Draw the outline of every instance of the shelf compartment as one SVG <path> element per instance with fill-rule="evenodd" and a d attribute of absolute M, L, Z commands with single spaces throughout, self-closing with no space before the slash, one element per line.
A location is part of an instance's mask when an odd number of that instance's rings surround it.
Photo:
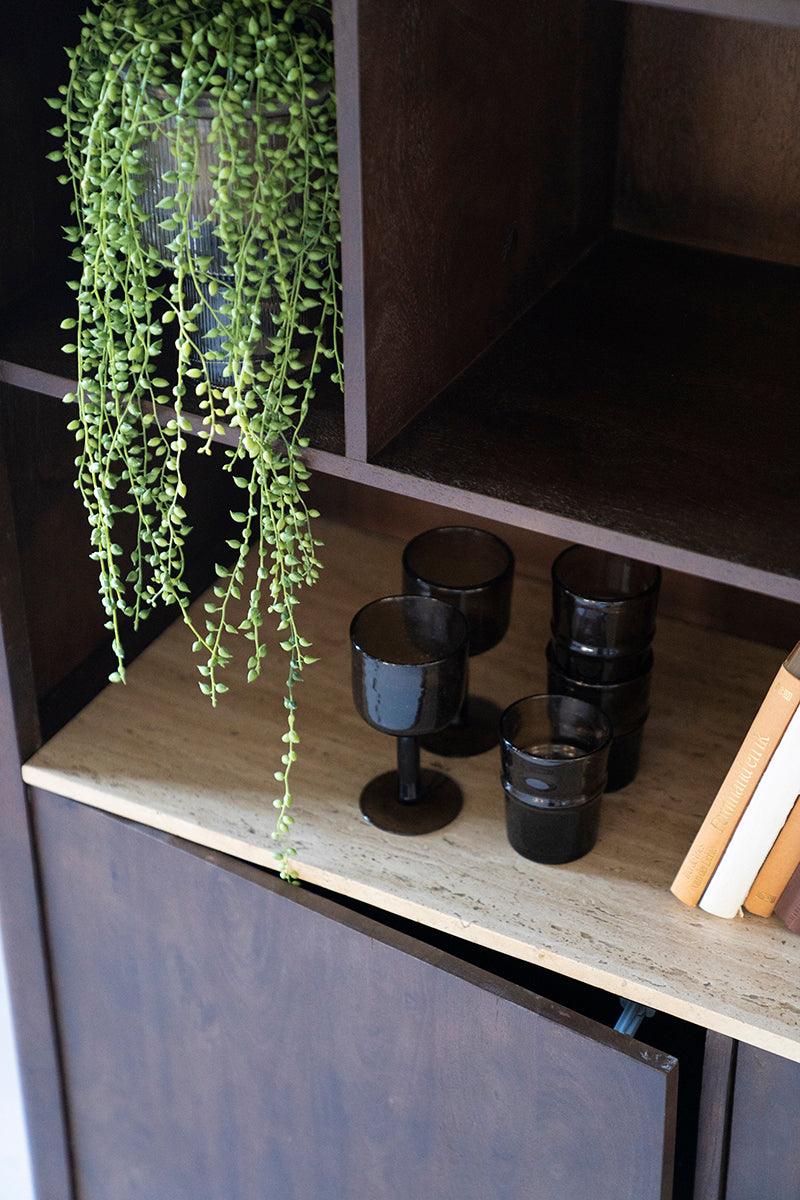
<path fill-rule="evenodd" d="M 616 192 L 612 226 L 637 234 L 800 266 L 800 226 L 788 216 L 800 208 L 800 141 L 795 134 L 800 118 L 800 31 L 638 5 L 627 7 L 616 155 Z"/>
<path fill-rule="evenodd" d="M 587 858 L 564 867 L 539 866 L 516 855 L 506 841 L 497 754 L 437 764 L 453 773 L 466 794 L 464 812 L 450 827 L 421 839 L 394 838 L 361 822 L 356 799 L 364 782 L 391 764 L 392 744 L 361 722 L 352 705 L 347 630 L 352 614 L 367 600 L 397 590 L 401 541 L 322 522 L 326 567 L 321 583 L 303 598 L 303 632 L 313 639 L 320 659 L 303 684 L 298 727 L 302 742 L 295 784 L 299 870 L 303 879 L 335 892 L 800 1061 L 800 944 L 775 919 L 722 921 L 682 906 L 668 893 L 670 883 L 782 658 L 782 651 L 662 618 L 657 637 L 652 710 L 646 732 L 641 773 L 630 787 L 606 799 L 598 846 Z M 109 687 L 37 753 L 23 771 L 27 783 L 266 867 L 273 866 L 271 798 L 284 718 L 279 669 L 253 686 L 234 686 L 216 711 L 198 692 L 188 633 L 177 624 L 143 652 L 130 669 L 127 687 Z M 518 577 L 510 634 L 497 650 L 472 662 L 473 689 L 502 703 L 544 688 L 550 597 L 547 583 Z"/>
<path fill-rule="evenodd" d="M 345 371 L 347 378 L 347 454 L 354 459 L 369 459 L 480 353 L 594 240 L 609 218 L 613 193 L 615 122 L 624 13 L 621 6 L 578 0 L 499 1 L 489 6 L 481 0 L 398 0 L 333 0 L 343 248 Z"/>
<path fill-rule="evenodd" d="M 520 508 L 538 512 L 538 529 L 564 537 L 562 523 L 573 522 L 573 536 L 613 550 L 627 548 L 662 565 L 800 601 L 800 542 L 796 527 L 796 500 L 800 478 L 800 270 L 619 234 L 608 237 L 377 457 L 378 466 L 493 499 L 493 516 L 518 524 Z"/>
<path fill-rule="evenodd" d="M 66 336 L 60 329 L 60 321 L 74 306 L 74 298 L 61 281 L 54 279 L 18 304 L 13 319 L 5 321 L 0 332 L 0 382 L 51 397 L 60 398 L 77 387 L 72 360 L 60 348 Z M 344 420 L 342 396 L 337 387 L 328 381 L 320 380 L 304 429 L 314 448 L 332 456 L 342 455 L 344 449 Z M 187 413 L 197 432 L 202 431 L 200 418 Z M 225 434 L 219 441 L 232 441 L 236 435 Z M 165 362 L 164 373 L 170 378 L 169 365 Z M 163 413 L 171 414 L 171 408 L 164 406 Z"/>
<path fill-rule="evenodd" d="M 345 457 L 341 397 L 321 392 L 309 415 L 309 466 L 318 471 L 564 539 L 590 543 L 688 573 L 796 602 L 800 601 L 800 540 L 796 532 L 794 499 L 800 482 L 800 403 L 796 400 L 800 373 L 800 270 L 616 233 L 595 248 L 572 272 L 369 464 Z M 0 335 L 0 381 L 58 398 L 76 385 L 65 375 L 59 321 L 66 302 L 50 289 L 31 300 Z"/>

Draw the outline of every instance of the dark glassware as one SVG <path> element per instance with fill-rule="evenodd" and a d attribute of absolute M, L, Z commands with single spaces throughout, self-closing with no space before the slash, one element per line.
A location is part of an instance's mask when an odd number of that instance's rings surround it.
<path fill-rule="evenodd" d="M 610 684 L 626 682 L 652 670 L 654 658 L 652 648 L 648 645 L 642 650 L 626 655 L 619 655 L 562 641 L 554 636 L 549 644 L 549 652 L 554 662 L 566 675 L 589 684 Z"/>
<path fill-rule="evenodd" d="M 469 656 L 473 657 L 491 649 L 501 641 L 508 629 L 514 570 L 514 552 L 499 538 L 490 532 L 467 526 L 444 526 L 421 533 L 406 545 L 402 558 L 404 590 L 410 594 L 434 597 L 456 607 L 466 618 L 469 630 Z M 464 757 L 483 753 L 497 744 L 501 708 L 482 697 L 467 696 L 457 718 L 445 730 L 423 739 L 425 748 L 439 755 Z"/>
<path fill-rule="evenodd" d="M 590 547 L 576 545 L 568 548 L 557 557 L 552 568 L 553 596 L 553 634 L 559 641 L 577 651 L 593 654 L 602 651 L 606 657 L 626 656 L 644 650 L 654 637 L 661 573 L 658 567 L 597 550 Z"/>
<path fill-rule="evenodd" d="M 593 684 L 578 680 L 562 672 L 554 660 L 553 645 L 547 647 L 548 689 L 552 693 L 576 698 L 600 709 L 610 720 L 615 735 L 609 752 L 607 792 L 619 790 L 633 780 L 638 769 L 644 727 L 649 711 L 651 672 L 647 672 L 635 678 L 613 684 Z"/>
<path fill-rule="evenodd" d="M 565 696 L 535 695 L 519 700 L 505 711 L 500 721 L 502 785 L 505 793 L 507 834 L 512 847 L 523 856 L 541 863 L 565 863 L 585 855 L 594 846 L 597 836 L 602 796 L 606 785 L 608 756 L 612 737 L 611 723 L 603 713 L 582 701 Z"/>
<path fill-rule="evenodd" d="M 546 653 L 549 683 L 548 688 L 552 693 L 573 696 L 601 709 L 608 717 L 616 733 L 626 732 L 645 718 L 649 712 L 650 689 L 652 674 L 648 671 L 634 678 L 618 683 L 588 683 L 568 675 L 559 668 L 554 659 L 552 646 L 548 646 Z"/>
<path fill-rule="evenodd" d="M 624 733 L 614 737 L 609 754 L 608 780 L 606 788 L 607 793 L 613 793 L 625 787 L 635 779 L 639 769 L 644 730 L 646 722 L 646 717 L 640 724 Z"/>
<path fill-rule="evenodd" d="M 401 834 L 424 834 L 448 825 L 462 808 L 461 790 L 449 776 L 437 771 L 420 769 L 418 738 L 446 727 L 458 713 L 465 695 L 468 633 L 466 619 L 454 608 L 431 597 L 397 596 L 376 600 L 358 611 L 350 626 L 353 696 L 358 713 L 374 728 L 397 738 L 397 771 L 386 772 L 369 782 L 360 795 L 360 809 L 366 820 L 382 829 Z"/>

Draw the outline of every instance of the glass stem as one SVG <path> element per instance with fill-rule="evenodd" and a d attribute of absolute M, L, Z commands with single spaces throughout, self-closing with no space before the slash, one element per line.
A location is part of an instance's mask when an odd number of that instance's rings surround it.
<path fill-rule="evenodd" d="M 421 788 L 420 775 L 420 761 L 419 744 L 416 738 L 407 736 L 401 736 L 397 739 L 397 756 L 399 783 L 399 799 L 401 803 L 414 803 L 419 800 Z"/>

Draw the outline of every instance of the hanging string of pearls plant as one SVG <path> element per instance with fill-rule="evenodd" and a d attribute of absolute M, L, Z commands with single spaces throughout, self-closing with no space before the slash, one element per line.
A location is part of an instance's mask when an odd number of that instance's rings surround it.
<path fill-rule="evenodd" d="M 118 664 L 111 681 L 124 681 L 123 617 L 137 625 L 157 604 L 177 606 L 193 635 L 202 691 L 214 706 L 224 692 L 236 634 L 247 640 L 247 681 L 257 678 L 269 654 L 263 620 L 272 613 L 288 663 L 284 701 L 287 719 L 274 834 L 281 874 L 292 879 L 290 774 L 297 755 L 296 692 L 304 667 L 314 661 L 296 623 L 298 592 L 316 581 L 320 567 L 307 497 L 304 421 L 323 370 L 342 387 L 338 200 L 332 39 L 328 7 L 319 0 L 97 0 L 83 16 L 80 43 L 68 53 L 69 79 L 50 103 L 60 114 L 52 160 L 62 163 L 74 221 L 66 231 L 78 269 L 76 314 L 62 323 L 72 333 L 64 351 L 77 357 L 78 385 L 73 396 L 77 481 L 88 515 L 102 598 Z M 185 573 L 188 411 L 201 421 L 200 452 L 211 455 L 213 443 L 226 428 L 237 434 L 221 460 L 241 490 L 242 504 L 231 516 L 230 565 L 218 564 L 213 596 L 200 622 L 191 613 Z M 172 339 L 177 353 L 174 375 L 158 364 Z M 132 550 L 123 552 L 117 525 L 133 522 Z"/>

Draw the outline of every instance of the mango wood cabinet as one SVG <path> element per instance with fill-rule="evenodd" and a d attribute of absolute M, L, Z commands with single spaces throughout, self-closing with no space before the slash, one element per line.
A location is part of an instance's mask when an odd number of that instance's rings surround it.
<path fill-rule="evenodd" d="M 301 889 L 281 886 L 272 869 L 270 785 L 282 722 L 277 680 L 234 689 L 214 714 L 197 691 L 186 632 L 161 617 L 128 638 L 133 663 L 127 688 L 103 688 L 112 662 L 59 398 L 72 386 L 58 323 L 67 310 L 64 195 L 49 164 L 45 97 L 59 85 L 83 0 L 7 0 L 0 77 L 0 546 L 0 903 L 39 1200 L 395 1200 L 651 1200 L 795 1200 L 800 1193 L 800 943 L 773 920 L 717 921 L 674 902 L 667 887 L 778 664 L 800 630 L 800 455 L 800 2 L 785 0 L 331 0 L 338 82 L 346 395 L 320 394 L 308 425 L 327 569 L 302 610 L 321 659 L 303 686 L 297 832 Z M 390 751 L 356 716 L 349 698 L 347 624 L 360 603 L 398 589 L 402 539 L 452 515 L 503 532 L 520 564 L 512 625 L 504 645 L 473 663 L 475 686 L 501 703 L 544 688 L 549 563 L 567 539 L 657 562 L 665 571 L 652 707 L 640 777 L 606 802 L 597 850 L 569 867 L 543 868 L 517 857 L 506 843 L 496 757 L 446 763 L 465 791 L 465 810 L 451 828 L 412 842 L 379 833 L 358 821 L 357 793 Z M 191 585 L 202 604 L 234 505 L 219 472 L 193 459 Z M 632 1039 L 613 1032 L 622 997 L 656 1010 Z"/>
<path fill-rule="evenodd" d="M 44 864 L 43 891 L 52 944 L 78 1196 L 101 1198 L 291 1195 L 336 1200 L 347 1196 L 481 1198 L 533 1194 L 553 1200 L 591 1187 L 597 1197 L 661 1198 L 670 1179 L 677 1097 L 677 1061 L 502 979 L 344 909 L 337 902 L 289 890 L 262 870 L 38 791 L 34 798 L 34 825 Z"/>

